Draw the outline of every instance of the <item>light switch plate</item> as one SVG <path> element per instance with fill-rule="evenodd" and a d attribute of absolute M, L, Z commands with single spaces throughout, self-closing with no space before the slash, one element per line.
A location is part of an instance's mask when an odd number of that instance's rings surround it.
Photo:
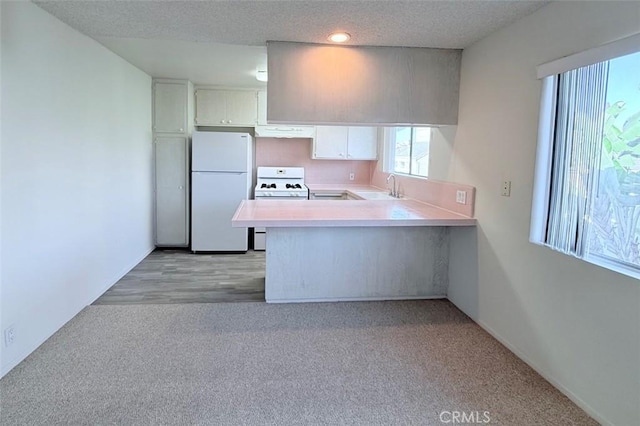
<path fill-rule="evenodd" d="M 456 202 L 460 204 L 466 204 L 466 191 L 458 190 L 456 194 Z"/>

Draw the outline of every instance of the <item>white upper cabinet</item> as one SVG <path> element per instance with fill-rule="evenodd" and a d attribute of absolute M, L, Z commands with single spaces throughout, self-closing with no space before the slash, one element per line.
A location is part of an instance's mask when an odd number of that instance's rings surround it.
<path fill-rule="evenodd" d="M 320 159 L 347 159 L 348 139 L 348 127 L 328 126 L 316 126 L 316 138 L 314 139 L 313 158 Z"/>
<path fill-rule="evenodd" d="M 195 121 L 196 125 L 216 125 L 225 124 L 227 119 L 226 108 L 226 92 L 213 90 L 200 89 L 195 91 L 196 107 L 196 116 Z"/>
<path fill-rule="evenodd" d="M 313 159 L 320 159 L 361 160 L 373 160 L 377 159 L 377 139 L 378 129 L 375 127 L 345 126 L 316 126 L 316 135 L 313 145 Z"/>
<path fill-rule="evenodd" d="M 257 90 L 230 90 L 208 89 L 198 88 L 195 93 L 196 103 L 196 115 L 195 124 L 199 126 L 237 126 L 252 127 L 256 125 L 258 121 Z"/>
<path fill-rule="evenodd" d="M 255 126 L 257 123 L 257 91 L 232 91 L 226 93 L 226 102 L 227 124 L 232 125 L 234 124 Z"/>
<path fill-rule="evenodd" d="M 153 130 L 157 133 L 184 133 L 187 128 L 187 116 L 188 86 L 188 82 L 165 82 L 155 81 L 153 84 Z"/>
<path fill-rule="evenodd" d="M 377 159 L 377 151 L 378 131 L 378 127 L 349 127 L 348 138 L 348 144 L 347 159 Z"/>

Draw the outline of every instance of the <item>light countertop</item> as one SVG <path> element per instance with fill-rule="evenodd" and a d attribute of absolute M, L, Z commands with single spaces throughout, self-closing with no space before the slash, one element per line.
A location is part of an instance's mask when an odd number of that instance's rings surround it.
<path fill-rule="evenodd" d="M 246 200 L 241 203 L 232 220 L 232 226 L 237 227 L 382 227 L 405 226 L 476 226 L 476 220 L 432 205 L 409 199 L 392 200 L 310 200 L 306 201 Z M 307 185 L 313 191 L 329 190 L 356 191 L 382 191 L 378 188 L 361 185 Z"/>

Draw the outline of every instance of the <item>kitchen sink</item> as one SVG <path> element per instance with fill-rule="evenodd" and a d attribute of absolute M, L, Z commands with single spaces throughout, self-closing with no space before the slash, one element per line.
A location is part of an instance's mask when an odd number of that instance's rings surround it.
<path fill-rule="evenodd" d="M 354 194 L 363 199 L 368 200 L 397 200 L 398 198 L 393 197 L 387 193 L 386 192 L 364 191 L 357 191 L 359 192 L 354 191 Z"/>

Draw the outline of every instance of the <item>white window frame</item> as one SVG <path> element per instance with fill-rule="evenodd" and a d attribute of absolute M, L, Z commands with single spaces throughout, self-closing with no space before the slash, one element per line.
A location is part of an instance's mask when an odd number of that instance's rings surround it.
<path fill-rule="evenodd" d="M 429 160 L 427 176 L 395 171 L 395 153 L 396 131 L 397 127 L 408 127 L 412 129 L 412 139 L 413 137 L 413 129 L 417 127 L 427 127 L 433 131 L 432 126 L 420 126 L 402 125 L 404 126 L 384 127 L 383 130 L 383 139 L 384 143 L 383 154 L 383 172 L 387 173 L 391 173 L 403 176 L 419 179 L 429 179 L 429 171 L 431 168 L 431 144 L 433 133 L 431 133 L 429 151 Z M 409 160 L 411 163 L 411 158 Z"/>
<path fill-rule="evenodd" d="M 542 79 L 541 103 L 538 130 L 538 144 L 537 148 L 530 232 L 529 242 L 548 247 L 544 242 L 548 217 L 551 186 L 551 176 L 555 114 L 557 75 L 577 68 L 613 59 L 635 53 L 640 52 L 640 33 L 621 40 L 541 65 L 537 69 L 538 78 Z M 578 258 L 601 267 L 635 278 L 640 280 L 640 269 L 625 263 L 593 254 L 588 253 Z"/>

